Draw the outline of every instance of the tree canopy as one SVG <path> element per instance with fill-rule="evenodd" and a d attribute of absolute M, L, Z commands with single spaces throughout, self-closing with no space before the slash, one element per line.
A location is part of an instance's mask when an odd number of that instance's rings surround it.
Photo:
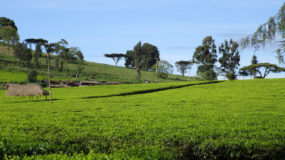
<path fill-rule="evenodd" d="M 140 65 L 142 69 L 147 70 L 151 70 L 151 67 L 156 64 L 156 62 L 160 60 L 159 57 L 159 52 L 158 48 L 154 45 L 148 43 L 144 43 L 141 47 L 141 49 L 143 60 Z M 125 62 L 125 66 L 129 68 L 133 68 L 135 67 L 134 58 L 134 51 L 130 50 L 129 49 L 126 53 Z"/>
<path fill-rule="evenodd" d="M 183 78 L 184 76 L 187 72 L 187 69 L 190 69 L 191 65 L 191 63 L 192 62 L 188 61 L 180 60 L 182 61 L 177 61 L 175 64 L 176 67 L 178 72 L 179 72 L 182 74 Z"/>
<path fill-rule="evenodd" d="M 17 31 L 17 26 L 16 26 L 14 21 L 8 18 L 4 17 L 0 17 L 0 28 L 5 26 L 9 26 L 13 28 Z"/>
<path fill-rule="evenodd" d="M 2 26 L 4 27 L 0 27 L 0 40 L 4 41 L 6 44 L 11 45 L 15 45 L 19 40 L 19 36 L 16 29 L 10 26 Z"/>
<path fill-rule="evenodd" d="M 193 57 L 193 59 L 196 63 L 200 64 L 197 69 L 197 74 L 198 74 L 203 78 L 207 80 L 212 80 L 217 78 L 217 75 L 214 70 L 214 65 L 217 61 L 217 52 L 216 48 L 215 41 L 211 36 L 208 36 L 204 38 L 202 42 L 202 45 L 198 46 L 195 51 Z"/>
<path fill-rule="evenodd" d="M 112 53 L 110 54 L 104 54 L 105 57 L 112 58 L 115 63 L 116 67 L 118 63 L 118 62 L 127 55 L 120 53 Z"/>
<path fill-rule="evenodd" d="M 239 46 L 237 42 L 234 42 L 232 39 L 228 42 L 226 39 L 224 43 L 223 42 L 219 48 L 219 53 L 223 54 L 222 55 L 219 59 L 219 63 L 221 64 L 220 69 L 224 72 L 226 73 L 226 77 L 231 80 L 233 80 L 237 78 L 237 76 L 235 70 L 238 69 L 240 58 L 239 52 L 238 49 Z"/>
<path fill-rule="evenodd" d="M 259 75 L 259 76 L 255 78 L 262 78 L 262 79 L 266 77 L 270 72 L 276 73 L 283 72 L 285 71 L 285 68 L 279 67 L 275 64 L 265 63 L 257 63 L 259 64 L 254 64 L 240 68 L 240 74 L 245 75 L 250 75 L 252 70 L 256 70 L 256 73 L 260 74 Z M 262 70 L 260 69 L 264 69 L 264 73 L 262 75 Z"/>

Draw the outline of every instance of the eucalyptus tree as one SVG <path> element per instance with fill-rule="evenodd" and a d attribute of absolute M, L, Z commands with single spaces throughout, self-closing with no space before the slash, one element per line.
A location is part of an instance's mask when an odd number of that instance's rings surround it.
<path fill-rule="evenodd" d="M 285 2 L 280 9 L 277 14 L 268 19 L 268 21 L 258 27 L 256 31 L 253 34 L 249 35 L 241 40 L 240 43 L 243 49 L 244 48 L 249 47 L 253 48 L 257 50 L 262 47 L 264 47 L 268 44 L 270 44 L 273 42 L 278 44 L 280 46 L 276 49 L 277 57 L 278 61 L 283 64 L 284 64 L 285 60 L 284 61 L 285 47 L 285 40 L 284 42 L 285 36 Z"/>
<path fill-rule="evenodd" d="M 118 62 L 123 58 L 125 57 L 125 54 L 119 53 L 113 53 L 109 54 L 104 54 L 105 57 L 110 58 L 115 62 L 115 66 L 117 67 Z"/>
<path fill-rule="evenodd" d="M 226 39 L 221 45 L 219 48 L 219 53 L 223 55 L 218 60 L 221 65 L 220 67 L 221 71 L 225 73 L 227 78 L 230 80 L 233 80 L 237 78 L 237 75 L 235 70 L 238 69 L 240 58 L 239 52 L 238 50 L 239 44 L 231 39 L 229 42 Z"/>
<path fill-rule="evenodd" d="M 214 70 L 215 63 L 217 62 L 217 52 L 216 48 L 215 41 L 211 36 L 208 36 L 204 38 L 202 42 L 202 45 L 198 46 L 195 51 L 193 57 L 193 61 L 194 61 L 199 64 L 200 64 L 197 69 L 197 74 L 201 76 L 203 78 L 207 80 L 212 80 L 217 79 L 217 75 L 215 71 Z"/>

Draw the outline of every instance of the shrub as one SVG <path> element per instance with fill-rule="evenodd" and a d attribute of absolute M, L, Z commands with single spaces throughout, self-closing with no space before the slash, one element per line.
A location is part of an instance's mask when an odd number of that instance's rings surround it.
<path fill-rule="evenodd" d="M 32 70 L 30 72 L 29 70 L 28 77 L 28 81 L 31 82 L 36 82 L 38 73 L 36 72 L 38 71 Z"/>

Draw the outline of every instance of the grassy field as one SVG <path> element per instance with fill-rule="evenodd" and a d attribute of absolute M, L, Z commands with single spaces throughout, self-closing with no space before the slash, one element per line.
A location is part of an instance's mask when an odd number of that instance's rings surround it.
<path fill-rule="evenodd" d="M 78 81 L 82 80 L 99 81 L 111 81 L 122 82 L 137 83 L 136 77 L 136 73 L 135 69 L 131 69 L 123 67 L 117 67 L 105 64 L 98 63 L 92 62 L 85 62 L 83 66 L 84 69 L 77 80 L 74 75 L 77 70 L 78 66 L 77 64 L 71 64 L 65 63 L 64 68 L 62 72 L 55 71 L 54 64 L 54 56 L 51 59 L 51 64 L 52 80 L 58 80 L 56 81 L 65 80 L 71 80 Z M 7 47 L 0 46 L 0 82 L 8 82 L 13 81 L 22 82 L 27 79 L 27 72 L 32 69 L 38 71 L 39 75 L 38 80 L 48 79 L 47 74 L 47 70 L 46 61 L 45 57 L 41 57 L 39 60 L 41 64 L 39 68 L 34 68 L 34 60 L 31 60 L 31 68 L 24 67 L 20 66 L 17 67 L 17 61 L 13 55 L 13 49 L 8 50 Z M 187 80 L 187 77 L 183 77 L 178 75 L 169 75 L 168 79 L 163 79 L 159 78 L 158 81 L 161 82 L 170 82 Z M 154 72 L 142 71 L 142 75 L 141 80 L 147 80 L 153 82 L 155 78 Z M 18 74 L 12 74 L 16 72 Z"/>
<path fill-rule="evenodd" d="M 0 158 L 29 159 L 285 159 L 285 79 L 272 79 L 270 80 L 259 80 L 227 81 L 209 84 L 202 82 L 195 82 L 191 87 L 186 83 L 138 84 L 132 85 L 102 86 L 75 88 L 67 88 L 53 89 L 55 101 L 52 105 L 47 101 L 32 101 L 27 98 L 23 100 L 10 98 L 6 100 L 3 89 L 0 93 Z M 168 90 L 158 91 L 161 87 Z M 183 85 L 187 87 L 174 88 Z M 147 94 L 142 91 L 152 91 Z"/>

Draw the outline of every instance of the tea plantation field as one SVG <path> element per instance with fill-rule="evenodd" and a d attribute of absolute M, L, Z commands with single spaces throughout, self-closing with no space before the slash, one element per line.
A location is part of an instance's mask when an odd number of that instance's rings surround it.
<path fill-rule="evenodd" d="M 48 101 L 10 98 L 6 100 L 5 91 L 0 90 L 0 159 L 284 159 L 285 155 L 285 79 L 269 79 L 267 80 L 252 80 L 226 81 L 218 83 L 196 82 L 190 82 L 194 85 L 182 87 L 190 83 L 177 83 L 142 84 L 53 89 L 55 101 L 51 105 Z"/>

